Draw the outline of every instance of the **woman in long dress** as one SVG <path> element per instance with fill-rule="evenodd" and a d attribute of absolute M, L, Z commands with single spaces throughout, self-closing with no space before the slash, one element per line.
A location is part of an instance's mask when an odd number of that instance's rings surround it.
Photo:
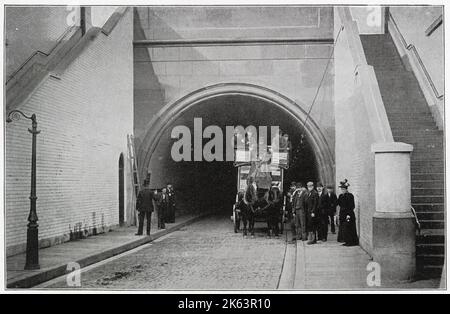
<path fill-rule="evenodd" d="M 338 242 L 344 242 L 343 246 L 354 246 L 359 244 L 359 241 L 356 228 L 356 219 L 354 211 L 355 206 L 353 194 L 348 192 L 348 188 L 350 184 L 348 182 L 346 178 L 345 180 L 340 183 L 340 188 L 342 193 L 339 195 L 338 202 L 338 206 L 340 207 L 339 216 L 340 224 L 338 236 Z"/>

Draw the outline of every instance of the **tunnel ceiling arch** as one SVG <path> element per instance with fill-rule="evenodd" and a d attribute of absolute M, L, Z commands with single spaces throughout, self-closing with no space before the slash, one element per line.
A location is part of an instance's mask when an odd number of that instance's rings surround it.
<path fill-rule="evenodd" d="M 209 99 L 229 95 L 240 95 L 253 97 L 261 99 L 283 110 L 299 122 L 299 131 L 307 116 L 307 114 L 300 106 L 290 99 L 270 89 L 252 84 L 232 83 L 224 83 L 206 87 L 192 92 L 181 98 L 165 105 L 151 121 L 140 146 L 138 154 L 139 166 L 139 172 L 144 175 L 150 163 L 151 157 L 157 146 L 160 138 L 166 129 L 179 117 L 188 110 L 197 104 Z M 320 180 L 327 182 L 334 182 L 334 158 L 331 150 L 318 125 L 309 117 L 306 123 L 304 130 L 313 149 L 318 167 Z"/>

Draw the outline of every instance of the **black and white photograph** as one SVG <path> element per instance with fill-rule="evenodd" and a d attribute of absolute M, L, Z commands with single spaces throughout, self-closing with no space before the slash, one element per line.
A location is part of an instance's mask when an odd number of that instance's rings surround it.
<path fill-rule="evenodd" d="M 446 158 L 445 79 L 445 2 L 413 3 L 259 3 L 183 2 L 166 4 L 150 2 L 54 3 L 2 1 L 3 71 L 1 229 L 3 265 L 2 290 L 7 293 L 163 292 L 176 293 L 252 291 L 257 293 L 354 292 L 447 292 Z M 269 299 L 230 299 L 230 308 L 269 309 Z M 182 298 L 177 308 L 210 310 L 215 305 Z"/>

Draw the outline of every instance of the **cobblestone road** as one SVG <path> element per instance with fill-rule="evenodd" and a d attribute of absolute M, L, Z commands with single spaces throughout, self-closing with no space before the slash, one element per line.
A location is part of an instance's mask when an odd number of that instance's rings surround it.
<path fill-rule="evenodd" d="M 284 237 L 274 238 L 267 238 L 262 229 L 257 230 L 255 238 L 243 238 L 241 233 L 235 234 L 229 217 L 222 217 L 214 216 L 195 223 L 171 234 L 162 240 L 153 243 L 148 247 L 139 251 L 82 273 L 81 282 L 81 288 L 98 289 L 226 289 L 276 289 L 281 273 L 286 244 Z M 61 281 L 47 288 L 66 288 L 66 281 Z M 257 226 L 264 227 L 260 222 Z"/>

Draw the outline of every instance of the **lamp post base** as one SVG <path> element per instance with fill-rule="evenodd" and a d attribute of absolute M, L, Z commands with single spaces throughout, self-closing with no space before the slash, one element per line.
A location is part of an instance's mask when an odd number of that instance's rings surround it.
<path fill-rule="evenodd" d="M 24 269 L 27 270 L 33 270 L 40 269 L 39 260 L 39 255 L 38 232 L 38 228 L 37 224 L 32 226 L 28 225 L 27 236 L 26 261 L 26 263 Z"/>

